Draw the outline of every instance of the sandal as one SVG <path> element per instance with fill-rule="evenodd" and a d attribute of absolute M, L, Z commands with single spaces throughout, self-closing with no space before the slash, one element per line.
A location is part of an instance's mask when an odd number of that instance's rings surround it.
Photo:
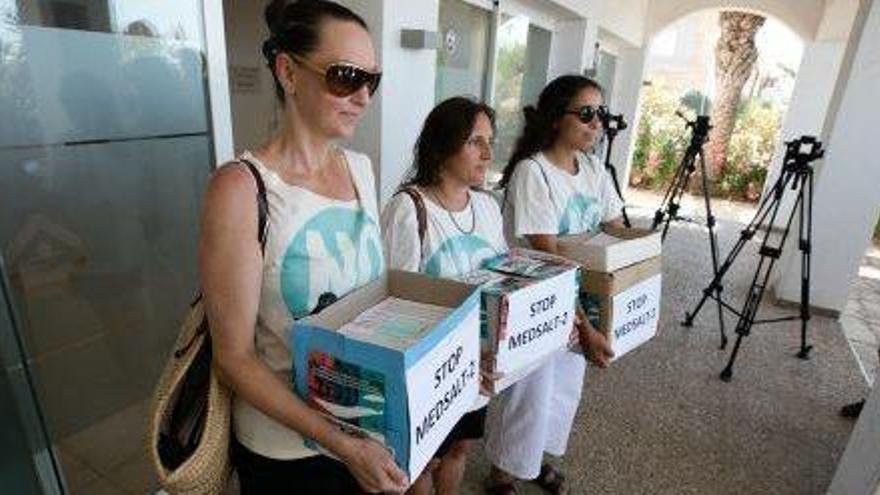
<path fill-rule="evenodd" d="M 568 493 L 568 487 L 566 483 L 565 476 L 558 470 L 549 464 L 544 463 L 541 467 L 539 476 L 532 481 L 535 483 L 548 493 L 555 495 L 563 495 Z"/>
<path fill-rule="evenodd" d="M 519 495 L 515 485 L 511 482 L 490 482 L 487 480 L 485 487 L 485 493 L 488 495 Z"/>

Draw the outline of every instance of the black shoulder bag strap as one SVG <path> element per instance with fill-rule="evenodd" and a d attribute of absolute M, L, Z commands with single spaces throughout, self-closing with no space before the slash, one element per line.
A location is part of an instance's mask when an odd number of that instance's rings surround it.
<path fill-rule="evenodd" d="M 254 163 L 246 158 L 240 158 L 239 161 L 247 166 L 254 178 L 257 187 L 258 227 L 258 239 L 261 248 L 261 252 L 265 255 L 265 248 L 268 230 L 268 206 L 266 188 L 261 174 Z"/>

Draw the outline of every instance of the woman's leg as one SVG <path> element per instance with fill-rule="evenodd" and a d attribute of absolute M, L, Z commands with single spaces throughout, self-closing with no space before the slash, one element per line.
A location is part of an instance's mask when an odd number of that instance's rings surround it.
<path fill-rule="evenodd" d="M 435 460 L 431 462 L 411 485 L 405 494 L 410 495 L 430 495 L 433 493 L 434 485 L 434 472 L 438 464 Z"/>
<path fill-rule="evenodd" d="M 553 389 L 555 356 L 501 394 L 495 407 L 500 408 L 490 418 L 486 425 L 486 454 L 489 461 L 498 470 L 520 479 L 533 479 L 538 476 L 545 448 L 549 414 L 549 405 Z"/>
<path fill-rule="evenodd" d="M 586 362 L 583 356 L 566 350 L 553 357 L 554 371 L 552 395 L 549 402 L 547 434 L 543 451 L 559 458 L 565 454 L 574 419 L 581 400 L 584 379 L 586 368 Z"/>
<path fill-rule="evenodd" d="M 460 492 L 461 483 L 463 479 L 466 467 L 467 456 L 473 444 L 473 440 L 464 439 L 454 442 L 449 450 L 441 459 L 439 466 L 434 474 L 434 482 L 436 489 L 438 495 L 456 494 Z"/>

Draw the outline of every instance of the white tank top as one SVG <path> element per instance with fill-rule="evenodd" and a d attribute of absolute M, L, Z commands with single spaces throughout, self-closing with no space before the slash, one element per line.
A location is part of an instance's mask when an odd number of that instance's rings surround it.
<path fill-rule="evenodd" d="M 368 156 L 347 150 L 342 150 L 358 196 L 357 200 L 343 201 L 322 196 L 302 187 L 288 184 L 247 150 L 241 155 L 255 164 L 265 181 L 268 209 L 268 231 L 264 256 L 262 285 L 255 338 L 256 353 L 292 388 L 292 357 L 288 335 L 294 321 L 310 314 L 359 287 L 379 277 L 384 267 L 373 172 Z M 235 398 L 233 409 L 233 421 L 236 438 L 247 448 L 263 456 L 276 459 L 293 459 L 317 455 L 315 451 L 305 446 L 302 436 L 265 415 L 240 398 Z"/>

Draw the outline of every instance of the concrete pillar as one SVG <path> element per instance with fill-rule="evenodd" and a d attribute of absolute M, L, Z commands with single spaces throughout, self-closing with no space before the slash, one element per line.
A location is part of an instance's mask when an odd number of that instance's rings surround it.
<path fill-rule="evenodd" d="M 551 46 L 550 62 L 548 70 L 548 81 L 561 75 L 574 73 L 582 74 L 585 69 L 593 66 L 595 55 L 595 45 L 598 34 L 598 26 L 586 18 L 560 21 L 557 25 L 552 37 Z"/>
<path fill-rule="evenodd" d="M 880 415 L 880 386 L 875 386 L 869 396 L 851 436 L 828 490 L 828 495 L 880 495 L 880 424 L 877 420 Z M 876 377 L 875 384 L 880 384 L 880 377 Z"/>
<path fill-rule="evenodd" d="M 845 64 L 846 72 L 841 79 L 842 86 L 835 93 L 840 95 L 835 118 L 825 141 L 827 152 L 823 163 L 819 166 L 815 183 L 813 229 L 812 281 L 811 304 L 839 312 L 844 306 L 880 211 L 880 156 L 877 152 L 877 131 L 880 127 L 880 100 L 877 95 L 880 76 L 880 0 L 870 0 L 864 4 L 864 24 L 861 30 L 853 33 L 852 62 Z M 800 299 L 800 253 L 791 238 L 780 264 L 781 274 L 775 288 L 777 299 L 795 302 Z"/>
<path fill-rule="evenodd" d="M 829 0 L 826 4 L 822 20 L 818 28 L 816 40 L 806 40 L 802 58 L 788 110 L 784 118 L 782 131 L 764 187 L 764 194 L 768 193 L 779 176 L 786 142 L 804 135 L 821 136 L 835 89 L 841 76 L 841 69 L 845 54 L 848 39 L 859 4 L 859 0 Z M 790 211 L 793 201 L 789 195 L 783 203 L 780 214 L 786 216 Z"/>
<path fill-rule="evenodd" d="M 628 186 L 631 169 L 631 160 L 635 145 L 639 112 L 641 91 L 644 75 L 648 46 L 636 48 L 626 48 L 620 50 L 617 73 L 615 77 L 615 94 L 611 103 L 611 110 L 616 113 L 622 113 L 629 127 L 618 135 L 611 157 L 612 162 L 617 168 L 621 187 L 624 192 Z"/>

